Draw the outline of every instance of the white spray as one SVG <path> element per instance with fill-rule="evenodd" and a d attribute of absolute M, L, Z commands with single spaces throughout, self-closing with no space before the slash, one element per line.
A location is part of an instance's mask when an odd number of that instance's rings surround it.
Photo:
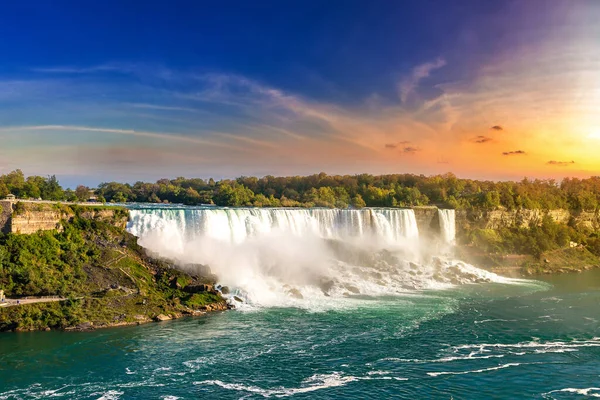
<path fill-rule="evenodd" d="M 177 261 L 182 265 L 193 263 L 208 265 L 222 284 L 235 288 L 251 302 L 267 306 L 323 301 L 325 297 L 338 298 L 355 295 L 383 295 L 396 294 L 418 289 L 444 288 L 454 284 L 498 280 L 497 276 L 460 262 L 435 257 L 425 260 L 421 259 L 420 247 L 427 247 L 427 243 L 420 243 L 414 211 L 409 209 L 386 209 L 368 208 L 359 210 L 323 209 L 245 208 L 195 208 L 163 206 L 132 210 L 128 230 L 140 238 L 141 245 L 160 255 Z M 454 210 L 440 210 L 440 227 L 447 244 L 454 241 Z"/>

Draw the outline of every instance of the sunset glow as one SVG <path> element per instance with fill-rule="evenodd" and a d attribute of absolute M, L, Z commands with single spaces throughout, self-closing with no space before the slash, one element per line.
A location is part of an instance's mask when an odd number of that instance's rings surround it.
<path fill-rule="evenodd" d="M 0 32 L 7 40 L 0 45 L 9 62 L 0 68 L 0 171 L 22 168 L 26 173 L 43 174 L 51 170 L 68 182 L 84 180 L 91 183 L 112 179 L 133 180 L 183 175 L 225 177 L 244 175 L 331 173 L 379 173 L 408 172 L 428 174 L 452 172 L 465 177 L 517 180 L 524 176 L 539 177 L 589 176 L 600 173 L 597 149 L 600 144 L 600 3 L 591 1 L 524 2 L 499 2 L 454 15 L 460 27 L 438 21 L 449 11 L 441 1 L 435 10 L 414 5 L 407 12 L 397 4 L 386 10 L 376 5 L 368 12 L 379 17 L 354 33 L 349 22 L 366 10 L 342 11 L 330 8 L 308 27 L 284 10 L 270 9 L 268 18 L 255 10 L 244 18 L 232 11 L 231 19 L 244 19 L 235 36 L 251 30 L 244 42 L 225 40 L 226 27 L 201 22 L 224 10 L 189 9 L 193 35 L 162 26 L 168 18 L 150 7 L 144 15 L 156 25 L 154 32 L 139 31 L 125 41 L 109 33 L 81 32 L 89 41 L 65 46 L 66 29 L 54 31 L 34 44 L 16 36 L 24 27 L 15 25 L 9 9 L 0 19 Z M 76 17 L 84 21 L 106 18 L 89 9 Z M 311 38 L 325 29 L 331 43 L 320 46 Z M 409 37 L 427 33 L 429 39 L 417 46 Z M 288 25 L 272 22 L 280 14 L 290 19 Z M 341 22 L 339 30 L 328 27 L 331 17 Z M 94 56 L 80 58 L 81 48 Z M 366 43 L 356 39 L 355 34 L 365 35 Z M 68 26 L 67 16 L 55 16 Z M 47 56 L 40 49 L 46 46 L 52 54 Z M 279 55 L 274 60 L 267 46 Z M 116 19 L 127 18 L 125 9 Z M 32 18 L 29 24 L 45 23 Z M 268 67 L 261 64 L 268 57 Z"/>

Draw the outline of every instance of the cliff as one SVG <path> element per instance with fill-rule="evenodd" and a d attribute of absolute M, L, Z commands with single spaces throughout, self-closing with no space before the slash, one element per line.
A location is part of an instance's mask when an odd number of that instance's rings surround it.
<path fill-rule="evenodd" d="M 440 234 L 440 221 L 439 217 L 438 208 L 434 206 L 422 206 L 420 207 L 414 207 L 413 210 L 415 214 L 415 217 L 419 231 L 421 237 L 429 239 L 435 239 L 439 238 Z"/>
<path fill-rule="evenodd" d="M 7 201 L 2 201 L 0 204 L 0 232 L 7 233 L 30 234 L 40 231 L 55 230 L 61 231 L 63 228 L 60 221 L 70 221 L 77 215 L 86 219 L 104 221 L 123 229 L 126 225 L 128 216 L 127 210 L 117 207 L 109 207 L 98 205 L 66 205 L 58 203 L 48 203 L 20 201 L 14 203 Z"/>
<path fill-rule="evenodd" d="M 11 223 L 12 209 L 12 202 L 8 201 L 0 201 L 0 233 L 7 233 L 11 232 L 11 226 L 10 221 Z"/>
<path fill-rule="evenodd" d="M 545 211 L 539 210 L 519 209 L 521 210 L 492 210 L 488 211 L 472 210 L 456 210 L 456 216 L 457 230 L 474 229 L 494 229 L 514 227 L 528 227 L 531 223 L 539 225 L 545 215 L 550 215 L 554 221 L 563 224 L 570 224 L 576 227 L 590 229 L 595 231 L 600 230 L 600 211 L 590 212 L 574 212 L 562 209 Z"/>

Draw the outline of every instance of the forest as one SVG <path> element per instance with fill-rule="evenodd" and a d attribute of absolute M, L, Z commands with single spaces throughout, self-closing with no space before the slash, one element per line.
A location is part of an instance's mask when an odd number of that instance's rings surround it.
<path fill-rule="evenodd" d="M 55 177 L 25 176 L 20 169 L 0 176 L 0 199 L 12 192 L 17 198 L 72 201 L 87 201 L 93 192 L 99 201 L 120 203 L 129 202 L 177 203 L 190 205 L 211 204 L 222 206 L 291 207 L 405 207 L 433 205 L 446 208 L 461 209 L 561 209 L 594 211 L 600 206 L 600 177 L 596 176 L 584 179 L 566 178 L 561 181 L 524 178 L 520 181 L 485 181 L 459 178 L 450 173 L 431 176 L 408 174 L 376 175 L 367 174 L 351 175 L 330 175 L 323 173 L 306 176 L 276 177 L 243 177 L 222 180 L 191 178 L 161 179 L 153 183 L 139 181 L 133 184 L 106 181 L 93 190 L 80 184 L 75 190 L 62 188 Z"/>

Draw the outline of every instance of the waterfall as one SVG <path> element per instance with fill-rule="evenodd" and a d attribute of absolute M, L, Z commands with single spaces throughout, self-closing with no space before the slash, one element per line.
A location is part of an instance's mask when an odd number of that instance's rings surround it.
<path fill-rule="evenodd" d="M 190 240 L 206 237 L 231 243 L 241 243 L 254 236 L 275 231 L 298 236 L 313 234 L 326 239 L 343 239 L 353 237 L 370 236 L 389 244 L 418 239 L 419 234 L 414 211 L 409 209 L 301 209 L 269 208 L 183 208 L 179 207 L 134 209 L 130 211 L 131 219 L 127 230 L 142 239 L 147 233 L 159 230 L 163 232 L 172 240 Z"/>
<path fill-rule="evenodd" d="M 440 231 L 443 239 L 445 243 L 452 245 L 454 244 L 456 234 L 455 221 L 455 210 L 451 209 L 438 209 L 438 213 L 440 226 Z"/>
<path fill-rule="evenodd" d="M 498 276 L 440 254 L 432 255 L 437 246 L 420 237 L 414 211 L 409 209 L 374 208 L 352 209 L 236 208 L 167 206 L 143 204 L 130 206 L 129 232 L 139 237 L 140 245 L 194 273 L 200 271 L 198 264 L 207 265 L 218 278 L 219 283 L 230 287 L 231 293 L 229 300 L 235 303 L 244 298 L 244 306 L 278 306 L 321 307 L 357 294 L 374 296 L 383 295 L 394 295 L 420 289 L 444 289 L 457 284 L 500 280 Z M 455 236 L 454 210 L 439 210 L 440 231 L 446 244 L 452 244 Z"/>

